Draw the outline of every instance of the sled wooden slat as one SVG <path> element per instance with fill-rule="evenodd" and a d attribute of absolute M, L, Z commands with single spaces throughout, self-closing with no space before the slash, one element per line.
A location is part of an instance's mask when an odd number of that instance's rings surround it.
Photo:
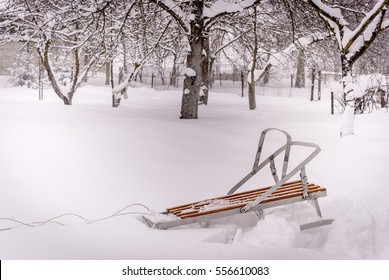
<path fill-rule="evenodd" d="M 271 187 L 266 187 L 268 188 L 263 188 L 250 191 L 243 193 L 239 193 L 231 195 L 209 199 L 194 203 L 190 203 L 184 206 L 169 208 L 166 210 L 170 213 L 176 214 L 191 208 L 199 208 L 203 207 L 207 205 L 212 201 L 219 200 L 226 200 L 230 202 L 234 201 L 249 200 L 253 200 Z M 303 185 L 302 185 L 301 180 L 299 185 L 295 184 L 293 187 L 289 186 L 281 188 L 274 192 L 272 196 L 274 197 L 278 195 L 283 195 L 287 193 L 290 193 L 302 190 Z M 309 184 L 308 189 L 312 190 L 320 187 L 313 184 Z"/>
<path fill-rule="evenodd" d="M 270 187 L 266 187 L 264 188 L 263 188 L 252 190 L 242 192 L 230 195 L 221 196 L 213 199 L 224 199 L 230 197 L 234 197 L 240 195 L 242 196 L 246 194 L 252 194 L 255 192 L 263 192 L 269 189 L 270 189 Z M 194 202 L 181 205 L 165 209 L 168 211 L 182 209 L 189 207 L 195 204 L 197 204 L 196 205 L 204 202 L 206 200 L 202 200 L 200 201 Z M 301 185 L 301 181 L 294 181 L 285 184 L 280 187 L 279 190 L 283 189 L 283 188 L 294 187 Z"/>
<path fill-rule="evenodd" d="M 242 207 L 255 200 L 260 195 L 271 187 L 266 188 L 262 188 L 226 196 L 209 199 L 176 207 L 168 208 L 166 212 L 173 214 L 182 219 L 199 216 Z M 265 204 L 268 202 L 278 201 L 294 197 L 303 196 L 303 181 L 295 181 L 295 182 L 283 185 L 269 196 L 268 198 L 261 202 L 261 204 Z M 308 184 L 308 194 L 319 192 L 326 192 L 326 189 L 314 184 Z M 224 202 L 227 204 L 222 206 L 213 208 L 214 209 L 207 210 L 207 206 L 212 205 L 213 202 L 217 202 L 219 201 Z"/>

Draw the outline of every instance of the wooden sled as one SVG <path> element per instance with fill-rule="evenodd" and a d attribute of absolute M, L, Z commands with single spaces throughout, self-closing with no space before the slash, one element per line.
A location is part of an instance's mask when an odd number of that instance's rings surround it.
<path fill-rule="evenodd" d="M 318 145 L 311 143 L 292 141 L 291 136 L 285 131 L 273 128 L 265 129 L 261 134 L 260 139 L 254 163 L 252 170 L 227 193 L 227 195 L 186 204 L 169 208 L 161 214 L 166 215 L 166 219 L 155 221 L 146 217 L 142 217 L 144 222 L 151 227 L 161 229 L 165 229 L 195 223 L 201 223 L 202 225 L 211 220 L 238 214 L 244 214 L 250 212 L 254 212 L 260 219 L 264 218 L 264 209 L 299 202 L 308 201 L 312 201 L 317 213 L 319 220 L 306 224 L 300 225 L 300 229 L 304 230 L 331 224 L 333 219 L 323 219 L 317 198 L 323 197 L 327 195 L 326 189 L 307 181 L 305 166 L 321 151 Z M 268 187 L 237 193 L 235 192 L 264 167 L 268 164 L 275 183 L 274 185 Z M 271 130 L 275 130 L 283 133 L 286 137 L 286 144 L 284 145 L 260 163 L 260 158 L 266 134 Z M 300 146 L 314 149 L 312 153 L 296 167 L 287 173 L 291 146 Z M 281 178 L 278 177 L 275 165 L 275 158 L 283 152 L 284 155 Z M 300 172 L 300 180 L 288 182 L 291 178 Z"/>

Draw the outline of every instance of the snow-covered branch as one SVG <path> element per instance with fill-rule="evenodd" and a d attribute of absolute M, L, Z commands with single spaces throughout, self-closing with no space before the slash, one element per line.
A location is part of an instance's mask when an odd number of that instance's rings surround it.
<path fill-rule="evenodd" d="M 154 53 L 159 45 L 161 40 L 165 34 L 168 28 L 171 23 L 171 19 L 165 27 L 159 36 L 153 47 L 149 49 L 149 51 L 143 55 L 142 59 L 136 63 L 132 72 L 128 77 L 127 79 L 117 86 L 112 89 L 112 94 L 114 102 L 113 103 L 113 107 L 118 107 L 120 104 L 121 96 L 126 94 L 127 90 L 130 85 L 134 80 L 137 74 L 140 70 L 146 61 L 148 60 L 152 53 Z"/>
<path fill-rule="evenodd" d="M 239 2 L 235 3 L 228 3 L 224 0 L 216 0 L 209 8 L 204 6 L 203 15 L 206 20 L 205 25 L 208 28 L 219 18 L 225 15 L 237 13 L 241 12 L 246 9 L 250 8 L 260 3 L 263 0 L 243 0 Z"/>
<path fill-rule="evenodd" d="M 343 56 L 348 59 L 351 64 L 359 58 L 371 44 L 375 39 L 379 32 L 386 28 L 388 22 L 384 18 L 389 4 L 389 0 L 379 0 L 369 12 L 364 14 L 365 16 L 353 31 L 345 26 L 349 24 L 345 20 L 342 14 L 339 6 L 331 7 L 325 4 L 320 0 L 308 0 L 308 3 L 317 10 L 320 15 L 325 21 L 330 30 L 332 31 L 336 38 Z"/>
<path fill-rule="evenodd" d="M 280 51 L 276 52 L 266 52 L 269 56 L 268 60 L 262 68 L 262 69 L 254 71 L 255 81 L 260 80 L 267 71 L 269 71 L 270 67 L 276 67 L 280 66 L 285 65 L 292 59 L 294 53 L 301 49 L 307 48 L 308 46 L 313 44 L 321 40 L 325 40 L 327 37 L 327 35 L 323 33 L 316 33 L 299 38 L 293 43 L 286 48 Z"/>
<path fill-rule="evenodd" d="M 220 51 L 237 41 L 242 38 L 243 35 L 238 35 L 240 36 L 236 36 L 236 37 L 231 39 L 227 42 L 221 46 L 216 50 L 214 51 L 213 55 L 217 55 Z"/>
<path fill-rule="evenodd" d="M 183 29 L 186 33 L 190 33 L 190 26 L 187 15 L 181 8 L 179 5 L 172 0 L 149 0 L 152 2 L 156 4 L 172 16 L 178 23 Z"/>
<path fill-rule="evenodd" d="M 375 33 L 379 32 L 383 20 L 389 3 L 389 0 L 379 0 L 376 4 L 372 10 L 368 13 L 366 15 L 360 23 L 355 29 L 354 31 L 350 32 L 350 34 L 345 34 L 345 35 L 342 41 L 342 44 L 346 52 L 359 37 L 362 36 L 364 42 L 369 42 L 374 34 Z"/>
<path fill-rule="evenodd" d="M 308 0 L 308 3 L 318 11 L 319 11 L 320 15 L 322 15 L 328 19 L 332 21 L 340 27 L 340 26 L 344 26 L 348 25 L 348 23 L 344 18 L 339 7 L 331 7 L 325 4 L 320 0 Z"/>

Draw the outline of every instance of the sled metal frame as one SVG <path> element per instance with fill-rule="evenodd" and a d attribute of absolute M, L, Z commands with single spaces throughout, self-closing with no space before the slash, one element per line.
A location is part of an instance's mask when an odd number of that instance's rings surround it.
<path fill-rule="evenodd" d="M 199 214 L 196 216 L 184 218 L 179 218 L 167 221 L 156 223 L 149 219 L 143 216 L 142 218 L 145 223 L 151 227 L 159 229 L 165 229 L 195 223 L 199 223 L 203 226 L 209 221 L 215 219 L 244 213 L 253 212 L 261 219 L 265 218 L 262 210 L 274 207 L 305 201 L 312 201 L 320 220 L 299 226 L 303 230 L 331 224 L 334 221 L 331 219 L 323 220 L 318 201 L 318 198 L 327 196 L 326 189 L 321 189 L 317 192 L 309 193 L 308 186 L 308 182 L 305 167 L 321 150 L 317 144 L 297 141 L 293 141 L 290 135 L 286 132 L 282 130 L 274 128 L 269 128 L 264 130 L 261 134 L 252 170 L 234 186 L 228 191 L 227 196 L 232 195 L 242 186 L 268 164 L 275 184 L 259 195 L 255 199 L 241 207 L 217 211 L 211 211 L 212 213 Z M 286 183 L 300 171 L 302 190 L 302 195 L 268 202 L 265 200 Z M 260 163 L 261 155 L 266 136 L 269 131 L 278 131 L 282 133 L 286 136 L 286 143 Z M 308 155 L 305 159 L 292 170 L 288 173 L 288 168 L 291 146 L 300 146 L 314 149 L 312 153 Z M 277 170 L 275 166 L 275 158 L 283 152 L 285 152 L 282 167 L 281 179 L 278 177 Z M 170 214 L 169 210 L 160 214 Z M 202 202 L 212 201 L 211 198 Z"/>

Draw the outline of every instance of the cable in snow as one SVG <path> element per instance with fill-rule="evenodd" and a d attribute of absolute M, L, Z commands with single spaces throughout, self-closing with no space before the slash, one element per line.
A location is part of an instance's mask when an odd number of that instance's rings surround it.
<path fill-rule="evenodd" d="M 100 221 L 109 219 L 114 217 L 128 215 L 148 215 L 155 216 L 149 208 L 143 204 L 139 203 L 132 203 L 134 204 L 130 204 L 109 216 L 95 220 L 90 221 L 90 220 L 78 214 L 70 213 L 62 214 L 41 222 L 36 222 L 28 223 L 20 221 L 15 219 L 9 218 L 0 218 L 0 221 L 10 221 L 14 223 L 18 224 L 22 226 L 33 227 L 43 226 L 49 223 L 54 223 L 58 225 L 65 226 L 67 225 L 65 224 L 54 220 L 61 218 L 65 216 L 73 216 L 85 221 L 87 225 L 88 224 L 91 224 Z M 134 207 L 132 206 L 140 206 L 146 209 L 150 213 L 142 212 L 124 212 L 123 214 L 123 211 L 130 207 Z M 4 231 L 13 229 L 17 226 L 12 226 L 14 227 L 0 228 L 0 231 Z"/>
<path fill-rule="evenodd" d="M 31 227 L 35 227 L 42 226 L 48 223 L 54 223 L 63 226 L 65 226 L 65 224 L 56 221 L 54 220 L 64 216 L 74 216 L 79 218 L 85 221 L 89 221 L 88 220 L 80 215 L 71 213 L 67 213 L 52 218 L 44 221 L 28 223 L 17 220 L 10 218 L 0 218 L 0 220 L 10 221 L 21 225 L 24 226 Z M 16 226 L 12 227 L 6 228 L 0 228 L 0 231 L 9 230 L 15 228 Z"/>
<path fill-rule="evenodd" d="M 92 221 L 91 221 L 86 224 L 91 224 L 96 222 L 108 219 L 118 216 L 136 214 L 150 215 L 154 216 L 154 215 L 150 213 L 140 212 L 131 212 L 121 213 L 121 212 L 130 207 L 135 206 L 141 206 L 143 207 L 150 212 L 151 210 L 146 206 L 140 203 L 136 203 L 128 205 L 120 210 L 109 216 Z"/>

